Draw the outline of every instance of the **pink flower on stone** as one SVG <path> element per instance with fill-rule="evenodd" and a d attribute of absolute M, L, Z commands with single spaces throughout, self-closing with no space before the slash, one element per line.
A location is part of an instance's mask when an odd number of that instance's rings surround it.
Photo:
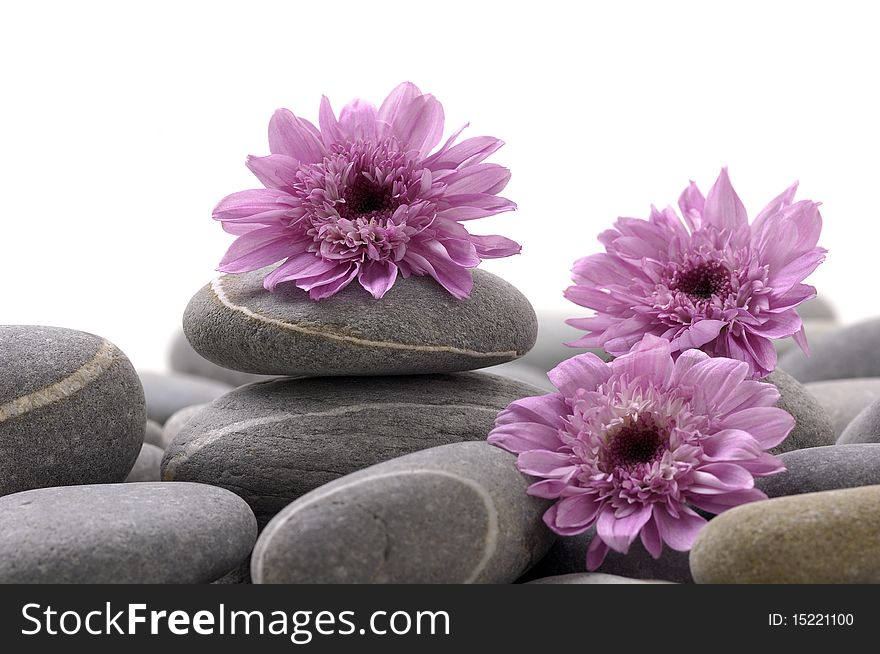
<path fill-rule="evenodd" d="M 588 333 L 570 345 L 602 348 L 614 356 L 626 353 L 648 333 L 671 340 L 673 353 L 696 347 L 713 356 L 728 357 L 747 362 L 755 376 L 764 377 L 775 368 L 777 356 L 771 340 L 791 336 L 806 353 L 807 345 L 803 325 L 794 307 L 815 295 L 815 287 L 801 283 L 824 259 L 826 250 L 817 246 L 822 224 L 817 202 L 794 200 L 796 184 L 772 201 L 749 226 L 746 212 L 724 169 L 705 199 L 693 182 L 678 199 L 684 222 L 671 207 L 662 211 L 652 208 L 650 219 L 619 218 L 614 228 L 598 236 L 607 252 L 588 256 L 574 263 L 573 284 L 564 295 L 573 302 L 596 311 L 593 317 L 570 319 L 567 323 Z"/>
<path fill-rule="evenodd" d="M 506 237 L 471 235 L 462 223 L 517 208 L 513 202 L 497 195 L 506 185 L 511 174 L 504 166 L 482 162 L 504 144 L 498 139 L 481 135 L 455 143 L 463 127 L 431 154 L 443 134 L 444 116 L 441 104 L 431 95 L 421 93 L 412 83 L 403 83 L 392 91 L 379 108 L 358 99 L 345 106 L 337 119 L 326 96 L 321 101 L 318 127 L 282 108 L 276 111 L 269 124 L 270 156 L 247 158 L 247 165 L 266 188 L 237 192 L 221 200 L 213 214 L 226 231 L 238 236 L 222 260 L 218 270 L 230 273 L 252 271 L 283 260 L 263 281 L 270 292 L 281 282 L 292 281 L 316 300 L 332 296 L 355 279 L 376 298 L 381 298 L 393 285 L 398 275 L 430 275 L 457 298 L 467 298 L 473 286 L 471 271 L 484 258 L 500 258 L 519 253 L 521 246 Z"/>
<path fill-rule="evenodd" d="M 556 500 L 544 516 L 545 523 L 563 537 L 578 534 L 595 525 L 597 534 L 587 552 L 587 567 L 592 571 L 600 566 L 609 548 L 625 554 L 637 536 L 655 559 L 660 556 L 664 542 L 674 550 L 688 551 L 705 520 L 694 508 L 715 514 L 767 496 L 754 487 L 754 478 L 783 471 L 781 462 L 766 451 L 784 441 L 795 422 L 787 412 L 773 406 L 780 397 L 774 385 L 750 379 L 747 363 L 726 358 L 712 358 L 697 349 L 686 350 L 674 362 L 668 341 L 647 334 L 629 353 L 606 363 L 591 353 L 575 356 L 547 373 L 558 393 L 516 400 L 499 414 L 488 442 L 518 454 L 517 467 L 524 473 L 541 479 L 529 487 L 529 495 Z"/>

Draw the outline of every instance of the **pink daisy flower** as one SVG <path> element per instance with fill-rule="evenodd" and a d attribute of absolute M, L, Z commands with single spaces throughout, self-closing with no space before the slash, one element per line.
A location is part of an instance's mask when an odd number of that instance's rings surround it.
<path fill-rule="evenodd" d="M 694 508 L 717 514 L 740 504 L 767 498 L 754 487 L 754 478 L 783 471 L 782 463 L 766 451 L 784 441 L 794 424 L 792 416 L 774 405 L 780 396 L 774 385 L 750 379 L 747 363 L 726 358 L 712 358 L 697 349 L 687 350 L 674 362 L 668 341 L 647 334 L 631 352 L 607 363 L 591 353 L 576 356 L 558 365 L 547 375 L 559 392 L 515 401 L 499 414 L 488 442 L 518 455 L 517 466 L 524 473 L 541 479 L 529 487 L 530 495 L 557 500 L 543 516 L 550 529 L 563 536 L 576 535 L 595 525 L 596 533 L 587 553 L 587 569 L 599 568 L 609 548 L 625 554 L 637 536 L 655 559 L 660 556 L 664 542 L 674 550 L 688 551 L 706 520 Z"/>
<path fill-rule="evenodd" d="M 795 306 L 816 295 L 814 287 L 801 283 L 823 260 L 826 250 L 817 246 L 822 224 L 818 204 L 807 200 L 794 202 L 796 183 L 765 207 L 750 226 L 743 205 L 731 185 L 725 168 L 705 199 L 692 181 L 678 201 L 684 221 L 670 208 L 660 211 L 653 207 L 649 219 L 619 218 L 614 227 L 598 236 L 607 252 L 588 256 L 574 263 L 573 284 L 564 295 L 574 303 L 597 311 L 593 317 L 570 319 L 567 323 L 588 332 L 572 346 L 599 347 L 616 356 L 628 352 L 647 333 L 671 340 L 673 353 L 695 347 L 713 355 L 746 361 L 755 375 L 763 378 L 775 368 L 777 356 L 771 340 L 790 336 L 807 353 L 806 337 Z"/>
<path fill-rule="evenodd" d="M 393 90 L 378 109 L 368 102 L 353 100 L 336 117 L 326 96 L 321 99 L 318 127 L 283 108 L 276 111 L 269 123 L 270 156 L 247 158 L 247 165 L 266 188 L 233 193 L 218 204 L 213 215 L 227 231 L 238 236 L 222 260 L 218 270 L 231 273 L 250 271 L 284 261 L 264 278 L 264 287 L 271 291 L 281 282 L 292 281 L 316 300 L 332 296 L 356 278 L 375 298 L 381 298 L 393 285 L 398 275 L 430 275 L 457 298 L 467 298 L 473 286 L 471 271 L 482 259 L 504 257 L 519 253 L 521 246 L 506 237 L 471 235 L 462 223 L 517 208 L 513 202 L 497 195 L 506 186 L 511 173 L 504 167 L 483 161 L 504 144 L 491 136 L 470 137 L 456 144 L 461 128 L 433 153 L 443 134 L 444 116 L 441 104 L 430 94 L 422 94 L 414 84 L 404 83 Z"/>

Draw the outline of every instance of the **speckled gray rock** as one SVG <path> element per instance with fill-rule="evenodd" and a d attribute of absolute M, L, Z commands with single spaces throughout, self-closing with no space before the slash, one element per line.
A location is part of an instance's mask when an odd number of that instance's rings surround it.
<path fill-rule="evenodd" d="M 510 583 L 545 553 L 554 537 L 541 519 L 549 501 L 528 496 L 525 491 L 531 480 L 516 470 L 515 456 L 481 441 L 438 447 L 380 464 L 326 485 L 289 505 L 269 524 L 259 538 L 252 557 L 252 576 L 255 583 Z"/>
<path fill-rule="evenodd" d="M 840 445 L 860 443 L 880 443 L 880 400 L 876 400 L 870 404 L 855 417 L 841 434 L 837 442 Z"/>
<path fill-rule="evenodd" d="M 486 367 L 512 360 L 526 353 L 536 341 L 536 315 L 525 297 L 509 283 L 481 269 L 473 270 L 474 285 L 470 298 L 458 301 L 430 277 L 399 278 L 380 302 L 374 299 L 357 284 L 350 285 L 332 297 L 316 302 L 291 284 L 284 284 L 271 294 L 261 286 L 266 269 L 250 273 L 222 276 L 204 287 L 191 300 L 184 314 L 183 325 L 187 337 L 197 353 L 217 364 L 245 372 L 297 376 L 378 375 L 460 371 Z"/>
<path fill-rule="evenodd" d="M 148 443 L 164 449 L 164 445 L 162 443 L 162 438 L 163 426 L 153 420 L 147 419 L 146 424 L 143 442 Z"/>
<path fill-rule="evenodd" d="M 783 497 L 739 506 L 715 518 L 700 531 L 690 555 L 690 563 L 694 579 L 699 583 L 880 583 L 880 489 L 877 485 Z"/>
<path fill-rule="evenodd" d="M 786 471 L 769 476 L 756 478 L 756 486 L 772 497 L 880 484 L 880 443 L 840 445 L 803 449 L 784 453 L 778 456 L 786 467 Z"/>
<path fill-rule="evenodd" d="M 791 414 L 795 419 L 796 423 L 789 435 L 780 445 L 770 450 L 774 454 L 800 449 L 834 444 L 836 436 L 829 417 L 813 395 L 808 392 L 804 387 L 784 371 L 777 369 L 763 380 L 774 384 L 780 392 L 780 399 L 776 405 Z"/>
<path fill-rule="evenodd" d="M 140 453 L 132 469 L 124 481 L 129 482 L 157 482 L 161 480 L 161 462 L 163 454 L 163 450 L 156 446 L 145 442 L 141 447 Z"/>
<path fill-rule="evenodd" d="M 803 386 L 819 401 L 833 423 L 835 433 L 839 436 L 856 416 L 870 404 L 880 398 L 880 378 L 859 378 L 834 380 L 808 383 Z"/>
<path fill-rule="evenodd" d="M 549 371 L 561 362 L 581 353 L 593 352 L 605 360 L 609 360 L 610 356 L 601 349 L 569 347 L 566 343 L 574 341 L 583 336 L 585 332 L 568 325 L 564 322 L 568 319 L 587 315 L 584 309 L 571 304 L 568 308 L 541 308 L 536 310 L 538 323 L 538 331 L 536 343 L 532 349 L 523 357 L 522 362 L 543 372 Z"/>
<path fill-rule="evenodd" d="M 608 584 L 670 584 L 674 582 L 660 580 L 640 579 L 635 579 L 612 574 L 600 573 L 573 573 L 541 578 L 528 582 L 529 584 L 556 585 L 585 585 Z"/>
<path fill-rule="evenodd" d="M 231 385 L 197 376 L 177 373 L 167 374 L 141 371 L 139 375 L 144 389 L 148 417 L 160 424 L 164 424 L 170 416 L 179 410 L 186 407 L 210 402 L 233 389 Z"/>
<path fill-rule="evenodd" d="M 173 371 L 207 378 L 222 382 L 237 387 L 248 383 L 269 380 L 271 376 L 254 374 L 225 368 L 205 359 L 194 350 L 182 331 L 178 331 L 173 337 L 168 358 L 169 366 Z"/>
<path fill-rule="evenodd" d="M 144 395 L 138 378 L 130 362 L 120 350 L 101 337 L 63 328 L 35 326 L 0 326 L 0 495 L 41 487 L 90 483 L 121 482 L 132 468 L 143 440 L 145 420 Z"/>
<path fill-rule="evenodd" d="M 780 358 L 778 365 L 802 383 L 825 380 L 865 377 L 880 377 L 880 317 L 847 326 L 811 339 L 810 344 L 811 354 L 809 358 L 795 351 L 787 353 Z"/>
<path fill-rule="evenodd" d="M 201 410 L 209 405 L 209 403 L 205 403 L 182 408 L 169 417 L 162 430 L 160 447 L 166 449 L 184 426 L 188 423 L 191 418 Z"/>
<path fill-rule="evenodd" d="M 596 572 L 612 574 L 635 579 L 648 579 L 661 580 L 679 583 L 694 583 L 689 570 L 688 553 L 675 551 L 665 545 L 659 559 L 655 559 L 645 550 L 640 541 L 636 539 L 626 556 L 610 550 L 603 563 Z M 591 528 L 582 534 L 570 537 L 558 538 L 545 557 L 524 575 L 521 581 L 531 581 L 540 578 L 586 572 L 586 552 L 595 534 L 595 529 Z"/>
<path fill-rule="evenodd" d="M 250 510 L 240 498 L 223 489 L 197 484 L 148 483 L 92 485 L 32 490 L 0 498 L 0 583 L 207 583 L 236 568 L 248 555 L 256 538 L 256 523 Z"/>
<path fill-rule="evenodd" d="M 261 525 L 296 498 L 339 477 L 389 459 L 439 445 L 470 440 L 484 440 L 491 429 L 497 412 L 519 397 L 541 394 L 540 389 L 509 379 L 483 373 L 462 373 L 445 375 L 333 378 L 270 381 L 247 385 L 227 394 L 193 416 L 166 450 L 163 466 L 164 481 L 193 481 L 223 486 L 243 496 L 254 510 Z"/>

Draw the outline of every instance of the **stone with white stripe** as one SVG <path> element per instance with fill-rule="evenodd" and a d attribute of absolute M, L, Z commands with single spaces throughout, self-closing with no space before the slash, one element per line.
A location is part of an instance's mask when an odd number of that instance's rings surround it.
<path fill-rule="evenodd" d="M 0 495 L 36 488 L 89 483 L 118 482 L 124 480 L 137 459 L 143 440 L 146 417 L 143 391 L 136 372 L 124 354 L 111 343 L 95 335 L 57 327 L 6 325 L 0 327 Z"/>
<path fill-rule="evenodd" d="M 189 419 L 166 450 L 162 468 L 164 481 L 191 481 L 223 486 L 241 495 L 254 510 L 261 525 L 296 498 L 328 482 L 371 465 L 420 450 L 453 442 L 484 440 L 493 426 L 496 414 L 517 398 L 543 394 L 542 390 L 521 382 L 485 373 L 472 372 L 440 375 L 328 378 L 293 380 L 281 379 L 244 386 L 221 397 Z"/>
<path fill-rule="evenodd" d="M 530 496 L 525 491 L 532 480 L 517 471 L 514 455 L 481 441 L 449 444 L 388 461 L 327 484 L 292 503 L 271 521 L 259 538 L 251 560 L 253 583 L 512 583 L 546 553 L 555 537 L 541 519 L 551 502 Z"/>
<path fill-rule="evenodd" d="M 518 358 L 534 345 L 537 332 L 537 318 L 527 299 L 513 285 L 479 268 L 473 271 L 474 287 L 468 300 L 457 300 L 430 277 L 400 278 L 382 300 L 375 300 L 355 282 L 332 297 L 316 302 L 292 284 L 283 284 L 270 294 L 261 285 L 267 269 L 219 277 L 199 291 L 190 302 L 184 314 L 183 329 L 194 349 L 203 357 L 219 365 L 244 372 L 296 376 L 333 376 L 438 373 L 484 368 Z"/>

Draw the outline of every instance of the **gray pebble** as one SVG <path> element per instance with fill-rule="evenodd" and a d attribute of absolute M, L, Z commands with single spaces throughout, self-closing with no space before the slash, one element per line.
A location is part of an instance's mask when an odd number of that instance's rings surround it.
<path fill-rule="evenodd" d="M 146 400 L 147 414 L 149 418 L 160 424 L 164 424 L 171 415 L 185 407 L 210 402 L 233 389 L 231 385 L 205 378 L 177 373 L 167 374 L 141 371 L 139 375 L 142 383 Z"/>
<path fill-rule="evenodd" d="M 145 483 L 90 485 L 32 490 L 0 498 L 0 583 L 208 583 L 236 568 L 249 554 L 256 538 L 256 524 L 252 512 L 240 498 L 224 489 L 196 484 Z"/>
<path fill-rule="evenodd" d="M 838 445 L 791 451 L 778 456 L 787 468 L 784 472 L 756 479 L 756 487 L 764 491 L 770 498 L 775 497 L 830 490 L 880 484 L 880 444 L 866 444 Z"/>
<path fill-rule="evenodd" d="M 859 413 L 874 401 L 880 399 L 880 377 L 832 380 L 808 383 L 804 385 L 809 392 L 816 397 L 825 410 L 832 422 L 835 432 L 839 436 Z"/>
<path fill-rule="evenodd" d="M 65 328 L 36 326 L 0 326 L 0 495 L 49 486 L 123 481 L 134 464 L 144 437 L 145 414 L 143 390 L 131 363 L 119 349 L 101 337 Z"/>
<path fill-rule="evenodd" d="M 869 377 L 880 377 L 880 318 L 876 318 L 840 328 L 810 340 L 811 354 L 808 358 L 798 352 L 793 351 L 781 356 L 778 365 L 803 383 L 824 380 Z"/>
<path fill-rule="evenodd" d="M 191 299 L 182 321 L 187 338 L 199 354 L 221 366 L 252 373 L 299 376 L 378 375 L 460 371 L 486 367 L 519 358 L 534 345 L 537 330 L 535 314 L 525 297 L 509 283 L 481 269 L 473 270 L 474 287 L 469 299 L 457 300 L 430 277 L 400 278 L 382 300 L 375 300 L 357 284 L 352 284 L 334 296 L 317 302 L 291 284 L 283 284 L 272 294 L 263 288 L 262 281 L 267 269 L 256 272 L 222 276 L 204 287 Z"/>
<path fill-rule="evenodd" d="M 162 443 L 162 438 L 163 426 L 153 420 L 148 419 L 146 422 L 145 432 L 143 441 L 150 444 L 164 449 L 164 445 Z"/>
<path fill-rule="evenodd" d="M 555 537 L 541 520 L 549 501 L 528 496 L 525 491 L 531 481 L 516 469 L 514 456 L 483 441 L 446 445 L 389 461 L 332 482 L 290 504 L 269 524 L 258 540 L 252 559 L 252 576 L 255 583 L 511 583 L 544 554 Z"/>
<path fill-rule="evenodd" d="M 157 482 L 161 480 L 161 472 L 160 467 L 163 454 L 163 450 L 156 446 L 148 443 L 143 443 L 140 453 L 132 469 L 124 481 L 129 482 Z"/>
<path fill-rule="evenodd" d="M 484 440 L 494 424 L 496 414 L 516 398 L 543 394 L 541 390 L 520 382 L 484 373 L 462 373 L 443 375 L 276 380 L 243 386 L 221 397 L 189 420 L 166 450 L 163 466 L 164 481 L 193 481 L 223 486 L 243 496 L 254 510 L 261 525 L 296 498 L 339 477 L 386 460 L 439 445 L 470 440 Z"/>
<path fill-rule="evenodd" d="M 880 400 L 876 400 L 870 404 L 852 420 L 845 430 L 841 434 L 837 442 L 840 445 L 860 443 L 880 443 Z"/>
<path fill-rule="evenodd" d="M 557 390 L 548 379 L 546 372 L 526 363 L 521 360 L 519 360 L 483 369 L 482 372 L 498 375 L 512 379 L 532 385 L 546 393 L 553 393 Z"/>
<path fill-rule="evenodd" d="M 783 370 L 777 369 L 763 380 L 776 386 L 780 393 L 780 398 L 776 405 L 795 417 L 795 425 L 787 438 L 778 446 L 769 451 L 774 454 L 800 449 L 834 444 L 836 437 L 833 426 L 827 414 L 814 396 L 807 391 L 803 386 Z"/>
<path fill-rule="evenodd" d="M 814 341 L 820 339 L 825 335 L 839 330 L 841 326 L 837 321 L 825 319 L 805 319 L 804 322 L 805 331 L 811 348 Z M 803 352 L 791 337 L 787 338 L 774 340 L 773 343 L 779 357 L 785 356 L 787 362 L 797 360 L 806 361 L 808 357 Z"/>
<path fill-rule="evenodd" d="M 531 584 L 554 585 L 584 585 L 607 584 L 669 584 L 673 582 L 659 580 L 639 579 L 635 579 L 612 574 L 602 573 L 569 573 L 571 574 L 558 575 L 536 579 L 527 583 Z"/>
<path fill-rule="evenodd" d="M 169 417 L 162 430 L 161 439 L 161 446 L 164 450 L 168 447 L 183 427 L 188 423 L 191 418 L 204 408 L 211 404 L 208 403 L 185 407 L 179 410 Z"/>
<path fill-rule="evenodd" d="M 169 354 L 169 364 L 172 371 L 208 378 L 237 387 L 248 383 L 269 380 L 272 376 L 260 375 L 232 370 L 215 364 L 199 355 L 192 347 L 182 331 L 178 331 L 173 338 Z"/>

